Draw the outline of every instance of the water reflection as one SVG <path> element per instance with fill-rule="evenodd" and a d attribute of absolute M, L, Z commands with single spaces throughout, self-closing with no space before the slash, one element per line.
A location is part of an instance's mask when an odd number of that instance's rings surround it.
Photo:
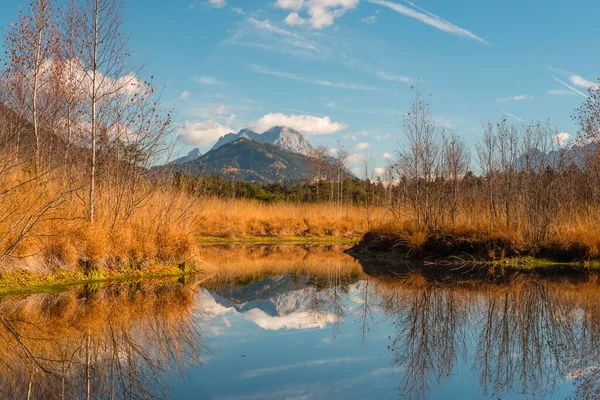
<path fill-rule="evenodd" d="M 102 288 L 87 286 L 63 293 L 43 294 L 4 298 L 0 304 L 0 388 L 3 398 L 54 398 L 61 399 L 84 398 L 145 398 L 164 395 L 162 385 L 155 384 L 174 370 L 183 370 L 191 363 L 199 362 L 202 348 L 201 333 L 192 322 L 191 310 L 194 300 L 190 287 L 175 283 L 145 284 L 134 283 L 108 285 Z"/>
<path fill-rule="evenodd" d="M 600 394 L 600 307 L 597 302 L 600 286 L 594 275 L 567 279 L 542 279 L 519 276 L 496 283 L 484 281 L 443 282 L 410 272 L 402 277 L 363 273 L 360 265 L 336 248 L 266 246 L 250 248 L 210 249 L 214 257 L 206 259 L 211 271 L 194 282 L 176 282 L 111 284 L 100 288 L 79 288 L 65 293 L 24 296 L 3 299 L 0 305 L 0 386 L 4 398 L 146 398 L 150 396 L 192 398 L 374 398 L 388 397 L 412 398 L 463 397 L 528 398 L 560 397 L 597 398 Z"/>

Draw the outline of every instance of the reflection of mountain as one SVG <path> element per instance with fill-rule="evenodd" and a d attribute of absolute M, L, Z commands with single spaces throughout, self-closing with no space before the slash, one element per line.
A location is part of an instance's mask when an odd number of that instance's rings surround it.
<path fill-rule="evenodd" d="M 328 323 L 336 322 L 339 318 L 326 310 L 318 309 L 314 305 L 324 303 L 327 297 L 327 290 L 319 291 L 314 287 L 308 285 L 310 279 L 305 276 L 297 276 L 283 275 L 266 278 L 246 286 L 237 286 L 220 289 L 215 293 L 206 292 L 205 302 L 203 307 L 209 314 L 218 315 L 230 312 L 241 314 L 244 318 L 253 322 L 258 326 L 267 330 L 290 329 L 324 328 Z M 210 305 L 211 299 L 216 304 Z"/>
<path fill-rule="evenodd" d="M 239 312 L 246 312 L 253 309 L 259 309 L 268 315 L 273 316 L 284 315 L 299 310 L 308 300 L 311 295 L 312 290 L 306 286 L 309 279 L 305 276 L 297 277 L 293 277 L 289 275 L 267 277 L 259 282 L 242 287 L 233 287 L 229 289 L 222 289 L 213 295 L 216 301 L 220 304 L 226 307 L 233 307 Z"/>

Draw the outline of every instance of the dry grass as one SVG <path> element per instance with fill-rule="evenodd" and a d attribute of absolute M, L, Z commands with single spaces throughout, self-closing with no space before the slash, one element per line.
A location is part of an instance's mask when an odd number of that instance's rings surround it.
<path fill-rule="evenodd" d="M 106 182 L 99 184 L 95 223 L 87 223 L 85 177 L 78 175 L 66 178 L 61 171 L 33 180 L 30 172 L 18 167 L 8 172 L 0 173 L 0 192 L 9 188 L 16 188 L 0 196 L 0 272 L 21 269 L 38 273 L 49 273 L 59 269 L 89 272 L 89 269 L 119 269 L 125 267 L 139 269 L 154 263 L 166 263 L 177 264 L 197 261 L 201 255 L 198 248 L 198 237 L 243 238 L 282 238 L 291 237 L 314 238 L 357 238 L 366 232 L 367 222 L 363 206 L 349 206 L 338 207 L 328 204 L 268 204 L 247 200 L 200 198 L 176 191 L 167 183 L 158 187 L 142 182 L 131 192 Z M 370 218 L 375 223 L 391 219 L 384 209 L 374 209 Z M 126 204 L 135 204 L 128 209 Z"/>
<path fill-rule="evenodd" d="M 443 241 L 466 244 L 470 243 L 495 244 L 490 248 L 484 249 L 489 259 L 498 259 L 516 252 L 523 255 L 559 256 L 563 254 L 570 259 L 598 258 L 600 254 L 600 232 L 597 228 L 600 224 L 600 210 L 561 210 L 554 215 L 549 227 L 546 239 L 539 241 L 533 238 L 523 217 L 511 219 L 511 226 L 507 227 L 505 215 L 498 213 L 492 230 L 489 224 L 489 213 L 484 204 L 471 204 L 459 211 L 453 224 L 447 221 L 436 230 L 428 231 L 419 225 L 407 209 L 403 209 L 395 220 L 384 220 L 371 230 L 377 234 L 390 235 L 397 238 L 397 242 L 407 249 L 420 251 L 426 244 L 430 245 L 434 242 Z"/>
<path fill-rule="evenodd" d="M 366 232 L 367 224 L 364 206 L 345 205 L 341 210 L 336 206 L 328 203 L 320 204 L 278 203 L 268 204 L 250 200 L 222 200 L 214 198 L 207 198 L 200 201 L 201 210 L 200 217 L 199 235 L 225 237 L 241 237 L 245 236 L 260 237 L 324 237 L 358 237 Z M 372 218 L 375 224 L 391 220 L 391 216 L 383 208 L 373 209 Z"/>

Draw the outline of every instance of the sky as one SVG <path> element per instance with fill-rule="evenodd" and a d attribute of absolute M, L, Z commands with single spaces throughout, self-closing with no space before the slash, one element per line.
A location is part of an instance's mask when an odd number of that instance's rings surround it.
<path fill-rule="evenodd" d="M 135 62 L 144 64 L 143 78 L 153 76 L 157 85 L 164 88 L 163 99 L 165 107 L 174 107 L 180 139 L 178 150 L 184 153 L 195 147 L 207 152 L 220 135 L 249 127 L 259 132 L 275 125 L 286 125 L 303 132 L 312 144 L 336 147 L 338 140 L 350 151 L 354 169 L 366 157 L 372 155 L 378 167 L 382 167 L 402 144 L 402 113 L 408 109 L 416 87 L 428 97 L 436 124 L 453 129 L 471 146 L 483 135 L 482 123 L 504 117 L 517 124 L 549 120 L 557 130 L 573 137 L 577 135 L 577 125 L 570 117 L 585 99 L 587 88 L 597 82 L 600 54 L 597 50 L 599 1 L 587 0 L 570 3 L 563 0 L 507 0 L 500 2 L 473 0 L 421 0 L 415 3 L 401 0 L 126 0 L 125 4 L 126 30 L 131 33 L 130 46 Z M 6 26 L 28 2 L 20 0 L 1 0 L 0 5 L 0 26 Z"/>

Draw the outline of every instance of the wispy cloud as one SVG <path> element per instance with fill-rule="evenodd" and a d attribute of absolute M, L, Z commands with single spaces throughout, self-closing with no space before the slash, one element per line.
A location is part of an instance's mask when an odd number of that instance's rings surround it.
<path fill-rule="evenodd" d="M 468 30 L 460 27 L 420 7 L 409 1 L 405 2 L 409 5 L 406 6 L 385 0 L 368 0 L 370 3 L 379 5 L 390 9 L 408 17 L 412 18 L 424 23 L 444 32 L 477 41 L 486 44 L 490 44 L 489 42 Z"/>
<path fill-rule="evenodd" d="M 376 22 L 377 20 L 377 16 L 375 15 L 370 15 L 372 16 L 368 16 L 361 19 L 360 21 L 368 25 L 370 25 Z"/>
<path fill-rule="evenodd" d="M 532 99 L 535 97 L 533 95 L 525 94 L 520 94 L 520 95 L 505 97 L 501 98 L 497 98 L 497 102 L 503 103 L 501 102 L 516 101 L 520 101 Z"/>
<path fill-rule="evenodd" d="M 513 114 L 507 112 L 503 110 L 502 113 L 515 119 L 516 120 L 520 121 L 518 122 L 523 122 L 524 120 L 524 119 L 517 116 Z"/>
<path fill-rule="evenodd" d="M 295 74 L 281 71 L 272 70 L 259 65 L 252 64 L 250 67 L 253 71 L 261 74 L 273 76 L 286 79 L 328 87 L 364 91 L 375 91 L 380 90 L 377 88 L 358 84 L 335 81 L 331 81 L 322 79 L 308 78 L 302 77 Z"/>
<path fill-rule="evenodd" d="M 335 358 L 306 361 L 298 363 L 281 365 L 272 367 L 263 368 L 250 370 L 245 372 L 242 377 L 246 379 L 253 378 L 264 375 L 278 373 L 298 369 L 302 369 L 304 370 L 308 368 L 330 364 L 356 363 L 370 359 L 363 357 L 344 357 L 340 358 Z"/>
<path fill-rule="evenodd" d="M 560 89 L 554 89 L 546 91 L 546 94 L 553 96 L 572 96 L 576 95 L 576 93 L 570 90 Z"/>
<path fill-rule="evenodd" d="M 553 77 L 555 80 L 575 93 L 587 98 L 588 97 L 587 94 L 584 93 L 572 86 L 560 79 L 553 75 Z"/>
<path fill-rule="evenodd" d="M 415 80 L 412 78 L 407 76 L 390 74 L 383 72 L 380 71 L 376 73 L 377 77 L 378 77 L 385 80 L 392 81 L 409 84 L 413 82 Z"/>
<path fill-rule="evenodd" d="M 180 95 L 179 99 L 182 100 L 188 100 L 191 95 L 191 92 L 187 90 L 184 90 Z"/>
<path fill-rule="evenodd" d="M 279 27 L 273 24 L 268 20 L 258 20 L 254 18 L 249 18 L 248 21 L 255 27 L 275 35 L 283 36 L 288 38 L 288 43 L 292 46 L 308 50 L 317 51 L 317 49 L 315 45 L 306 40 L 303 36 L 296 33 Z"/>
<path fill-rule="evenodd" d="M 195 76 L 192 78 L 194 82 L 207 85 L 215 85 L 219 83 L 219 82 L 216 77 L 208 76 Z"/>
<path fill-rule="evenodd" d="M 554 67 L 550 65 L 545 65 L 544 67 L 553 73 L 553 79 L 560 83 L 572 92 L 587 98 L 588 94 L 576 88 L 579 87 L 588 90 L 592 88 L 598 88 L 598 83 L 593 82 L 577 74 L 564 69 Z M 546 94 L 555 95 L 567 95 L 569 92 L 558 90 L 549 90 Z M 558 78 L 556 75 L 564 77 L 563 79 Z"/>

